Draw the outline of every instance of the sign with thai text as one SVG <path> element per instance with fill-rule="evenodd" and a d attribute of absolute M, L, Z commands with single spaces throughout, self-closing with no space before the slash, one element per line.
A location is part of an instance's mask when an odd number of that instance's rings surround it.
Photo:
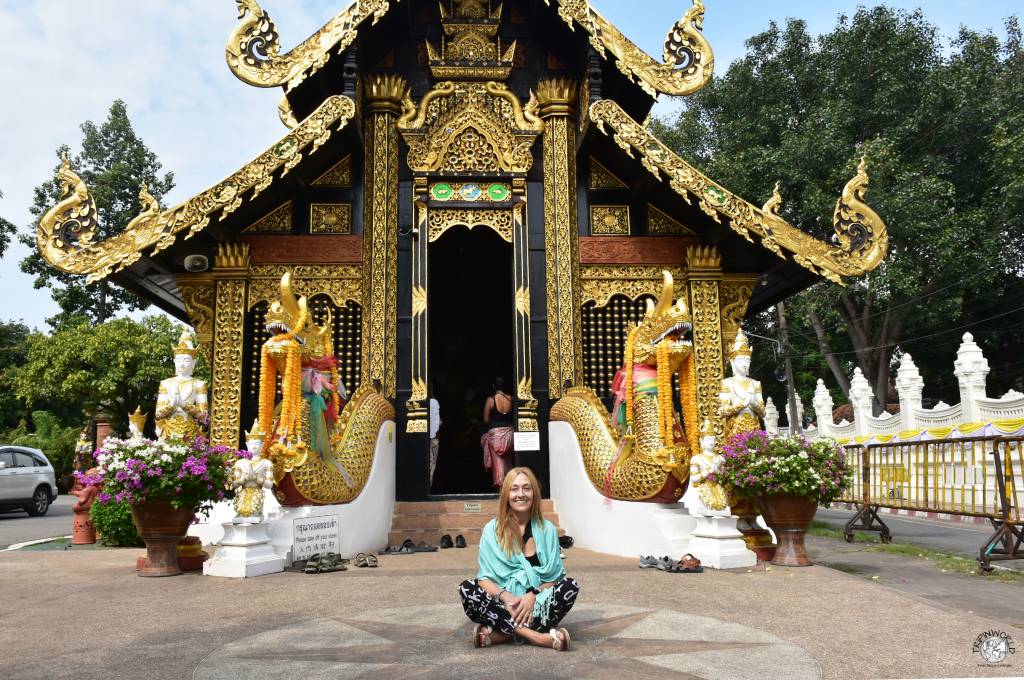
<path fill-rule="evenodd" d="M 540 432 L 514 432 L 514 449 L 517 451 L 540 451 Z"/>
<path fill-rule="evenodd" d="M 479 513 L 483 510 L 480 502 L 464 502 L 464 506 L 463 513 Z"/>
<path fill-rule="evenodd" d="M 329 552 L 340 553 L 340 517 L 335 515 L 298 518 L 293 520 L 293 560 L 304 560 L 317 553 L 323 554 Z"/>

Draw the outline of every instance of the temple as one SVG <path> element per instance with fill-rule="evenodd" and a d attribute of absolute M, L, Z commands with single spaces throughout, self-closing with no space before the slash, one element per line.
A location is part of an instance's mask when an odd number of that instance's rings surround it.
<path fill-rule="evenodd" d="M 696 422 L 719 423 L 718 398 L 726 357 L 743 320 L 823 278 L 838 283 L 876 268 L 888 250 L 885 223 L 862 201 L 868 179 L 864 164 L 837 199 L 834 238 L 826 244 L 780 217 L 781 197 L 766 184 L 763 208 L 735 195 L 673 153 L 644 124 L 658 95 L 690 95 L 710 81 L 715 61 L 702 31 L 704 8 L 699 0 L 669 29 L 661 62 L 644 53 L 583 0 L 361 0 L 351 4 L 293 50 L 282 52 L 278 27 L 255 0 L 236 0 L 241 18 L 226 45 L 227 66 L 246 85 L 281 88 L 282 136 L 235 173 L 179 205 L 163 210 L 142 186 L 142 210 L 125 231 L 105 241 L 94 241 L 97 213 L 87 188 L 67 165 L 59 172 L 68 196 L 39 222 L 38 249 L 53 267 L 96 280 L 107 278 L 195 328 L 197 345 L 211 367 L 210 431 L 213 442 L 236 446 L 258 413 L 262 345 L 267 341 L 266 316 L 287 271 L 296 295 L 306 296 L 313 324 L 328 324 L 339 376 L 349 393 L 372 387 L 395 407 L 396 500 L 416 501 L 491 492 L 481 468 L 478 420 L 494 378 L 501 375 L 515 399 L 514 428 L 519 436 L 515 462 L 533 467 L 548 488 L 550 407 L 571 387 L 586 386 L 608 401 L 615 372 L 623 365 L 625 332 L 661 294 L 684 301 L 692 318 Z M 432 487 L 429 478 L 428 399 L 438 399 L 443 423 L 439 468 Z M 663 291 L 663 271 L 671 273 L 671 291 Z"/>

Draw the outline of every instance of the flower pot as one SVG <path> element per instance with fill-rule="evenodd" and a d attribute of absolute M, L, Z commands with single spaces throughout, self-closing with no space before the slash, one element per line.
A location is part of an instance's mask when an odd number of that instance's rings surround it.
<path fill-rule="evenodd" d="M 140 536 L 146 544 L 147 558 L 144 566 L 138 570 L 138 576 L 151 577 L 170 576 L 183 574 L 177 562 L 177 545 L 185 535 L 194 517 L 194 510 L 190 508 L 174 508 L 169 501 L 148 501 L 140 503 L 131 503 L 132 515 Z"/>
<path fill-rule="evenodd" d="M 804 543 L 806 533 L 809 528 L 817 509 L 816 502 L 804 496 L 784 494 L 757 497 L 756 502 L 766 523 L 775 532 L 778 546 L 771 564 L 782 566 L 811 566 L 812 562 L 807 556 Z"/>

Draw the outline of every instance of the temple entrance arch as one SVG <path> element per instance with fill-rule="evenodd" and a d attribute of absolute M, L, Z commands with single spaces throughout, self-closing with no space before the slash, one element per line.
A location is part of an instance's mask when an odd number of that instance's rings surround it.
<path fill-rule="evenodd" d="M 486 427 L 482 421 L 483 401 L 490 395 L 492 382 L 496 375 L 504 378 L 506 391 L 513 395 L 515 352 L 513 254 L 511 244 L 499 231 L 479 223 L 474 225 L 450 224 L 442 229 L 440 217 L 434 221 L 438 228 L 429 245 L 427 312 L 429 318 L 427 364 L 429 382 L 439 403 L 443 423 L 439 435 L 439 456 L 431 490 L 431 494 L 487 494 L 493 491 L 490 473 L 484 470 L 479 440 Z M 507 217 L 511 226 L 511 211 L 494 211 L 493 218 Z"/>

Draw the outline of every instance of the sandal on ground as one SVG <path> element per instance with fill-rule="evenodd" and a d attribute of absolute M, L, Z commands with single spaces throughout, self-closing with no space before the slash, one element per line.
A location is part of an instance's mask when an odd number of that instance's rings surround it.
<path fill-rule="evenodd" d="M 319 553 L 310 556 L 307 560 L 303 569 L 304 573 L 311 574 L 319 573 L 320 569 L 320 561 L 321 557 Z"/>
<path fill-rule="evenodd" d="M 321 559 L 320 566 L 320 573 L 327 573 L 347 570 L 347 566 L 345 564 L 346 560 L 341 559 L 340 556 L 334 553 L 327 553 L 326 556 Z"/>
<path fill-rule="evenodd" d="M 490 647 L 492 643 L 491 636 L 491 630 L 486 626 L 482 624 L 478 624 L 474 627 L 473 634 L 474 646 L 478 648 Z"/>
<path fill-rule="evenodd" d="M 658 568 L 659 559 L 649 555 L 645 556 L 641 555 L 639 559 L 639 568 Z"/>
<path fill-rule="evenodd" d="M 702 573 L 704 570 L 699 559 L 688 552 L 680 561 L 671 565 L 667 570 L 671 573 Z"/>
<path fill-rule="evenodd" d="M 569 650 L 571 642 L 571 639 L 568 630 L 565 628 L 559 628 L 548 631 L 553 639 L 552 647 L 557 651 L 563 652 Z"/>
<path fill-rule="evenodd" d="M 415 551 L 418 552 L 434 552 L 438 550 L 437 546 L 430 545 L 423 541 L 422 541 L 414 547 Z"/>
<path fill-rule="evenodd" d="M 359 568 L 363 568 L 368 566 L 368 556 L 364 553 L 359 553 L 355 556 L 353 565 Z"/>
<path fill-rule="evenodd" d="M 369 553 L 366 557 L 366 562 L 365 566 L 368 567 L 375 568 L 379 566 L 379 561 L 377 557 Z"/>

